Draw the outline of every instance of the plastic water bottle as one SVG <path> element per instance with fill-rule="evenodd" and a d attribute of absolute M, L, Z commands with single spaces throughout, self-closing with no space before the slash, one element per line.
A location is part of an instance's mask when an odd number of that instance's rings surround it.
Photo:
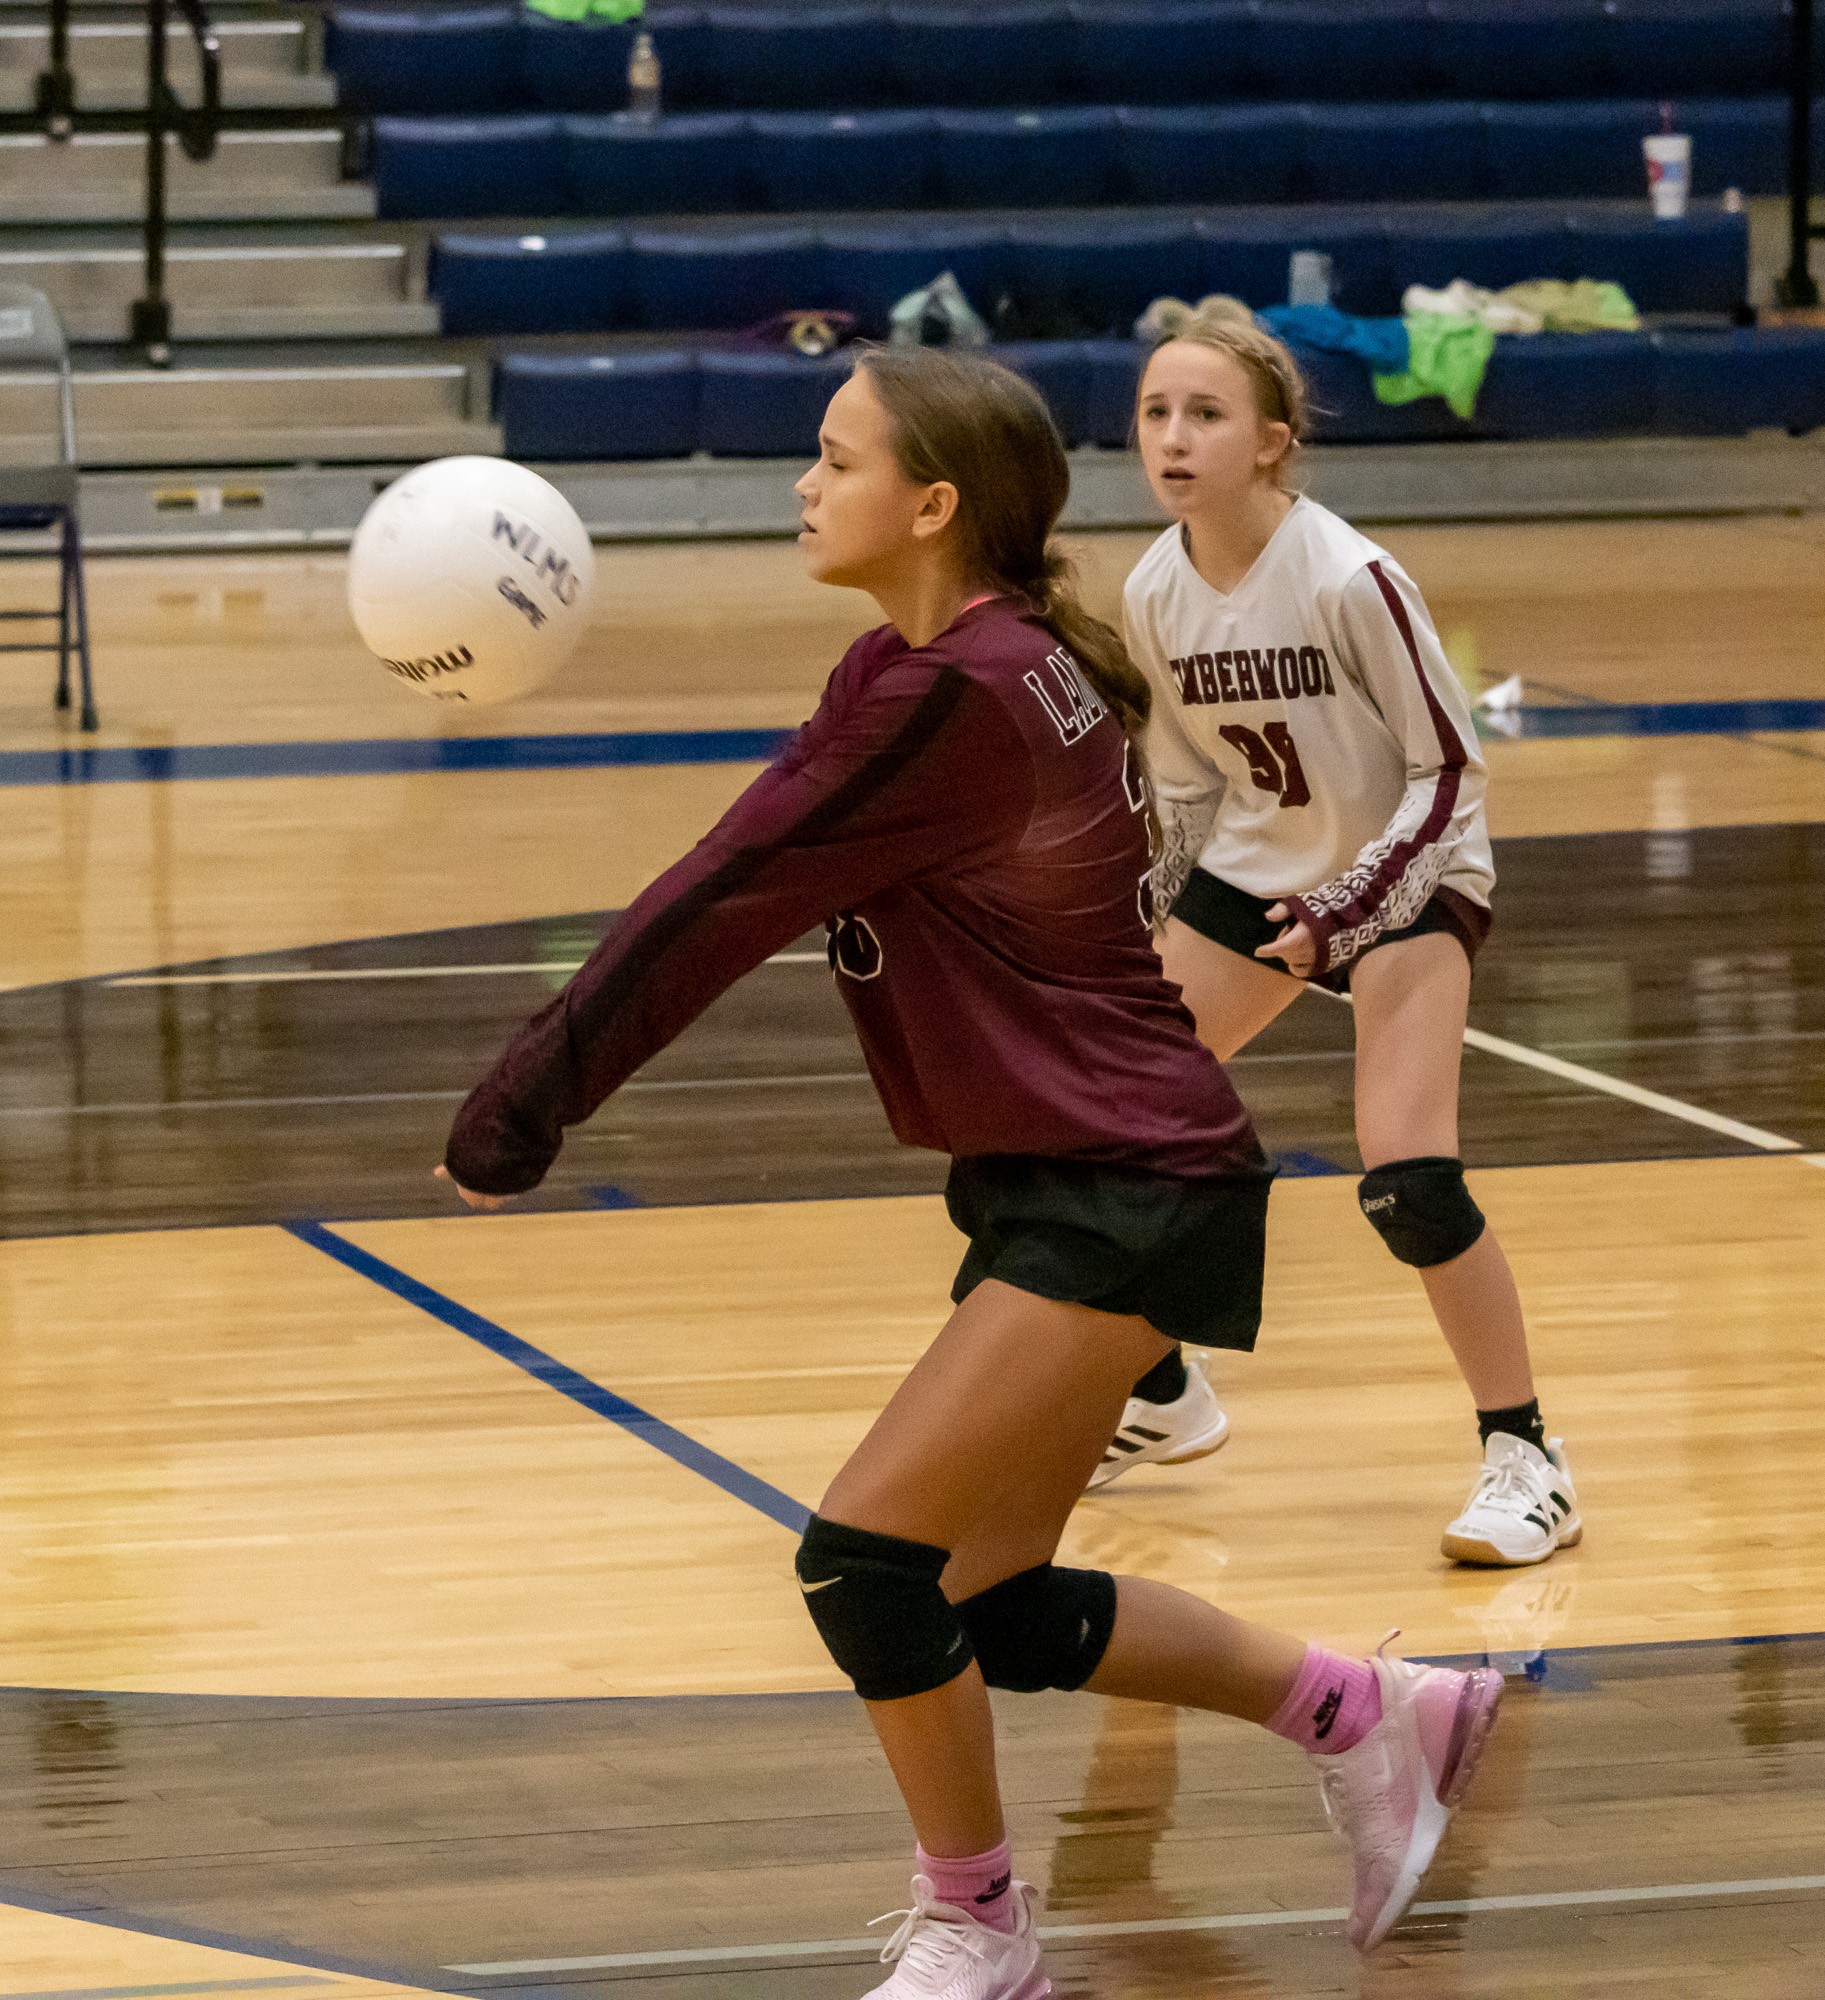
<path fill-rule="evenodd" d="M 661 112 L 661 64 L 650 32 L 640 31 L 635 35 L 628 67 L 628 107 L 632 116 L 643 121 L 656 122 Z"/>

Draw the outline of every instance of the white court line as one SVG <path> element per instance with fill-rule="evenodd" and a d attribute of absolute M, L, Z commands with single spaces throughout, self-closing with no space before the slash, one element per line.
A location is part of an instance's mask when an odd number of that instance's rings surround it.
<path fill-rule="evenodd" d="M 312 969 L 277 968 L 230 972 L 120 976 L 101 982 L 111 988 L 131 989 L 204 986 L 226 986 L 479 977 L 553 973 L 569 975 L 579 970 L 586 961 L 540 961 L 421 966 Z M 766 964 L 829 964 L 825 951 L 775 953 Z"/>
<path fill-rule="evenodd" d="M 1463 1041 L 1470 1047 L 1622 1099 L 1770 1152 L 1800 1152 L 1799 1142 L 1531 1048 L 1467 1027 Z"/>
<path fill-rule="evenodd" d="M 1801 1142 L 1790 1139 L 1527 1046 L 1467 1026 L 1462 1037 L 1466 1046 L 1543 1072 L 1771 1152 L 1800 1153 Z M 1333 993 L 1321 986 L 1307 989 L 1346 1005 L 1352 1004 L 1349 995 Z"/>
<path fill-rule="evenodd" d="M 1795 1877 L 1552 1892 L 1413 1903 L 1409 1917 L 1698 1900 L 1711 1897 L 1815 1892 L 1825 1888 L 1825 1874 Z M 628 1970 L 760 1960 L 804 1959 L 879 1951 L 880 1939 L 849 1939 L 452 1965 L 445 1971 L 474 1976 L 506 1976 L 567 1971 Z M 1044 1941 L 1085 1940 L 1127 1936 L 1177 1934 L 1341 1923 L 1349 1913 L 1341 1907 L 1118 1922 L 1037 1926 L 1037 1935 Z"/>

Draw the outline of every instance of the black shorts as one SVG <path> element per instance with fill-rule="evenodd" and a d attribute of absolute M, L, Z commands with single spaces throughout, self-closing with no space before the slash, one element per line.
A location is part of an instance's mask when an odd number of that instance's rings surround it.
<path fill-rule="evenodd" d="M 1279 936 L 1286 927 L 1284 922 L 1269 920 L 1266 913 L 1276 899 L 1256 897 L 1199 868 L 1194 868 L 1169 913 L 1192 929 L 1241 956 L 1253 959 L 1258 948 Z M 1454 935 L 1472 962 L 1491 925 L 1489 911 L 1453 890 L 1440 888 L 1408 926 L 1384 933 L 1349 963 L 1308 982 L 1336 992 L 1348 992 L 1352 968 L 1369 950 L 1429 933 Z M 1255 960 L 1273 969 L 1284 970 L 1283 962 Z"/>
<path fill-rule="evenodd" d="M 1272 1174 L 1183 1179 L 1133 1167 L 1057 1158 L 1001 1155 L 953 1160 L 945 1198 L 952 1221 L 972 1240 L 951 1291 L 959 1303 L 986 1277 L 1041 1297 L 1144 1319 L 1163 1335 L 1197 1345 L 1252 1350 L 1261 1317 L 1266 1208 Z"/>

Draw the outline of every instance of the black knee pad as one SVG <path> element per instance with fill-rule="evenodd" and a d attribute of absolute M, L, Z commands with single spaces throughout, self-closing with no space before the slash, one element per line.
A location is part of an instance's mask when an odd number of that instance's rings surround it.
<path fill-rule="evenodd" d="M 1449 1261 L 1473 1246 L 1485 1229 L 1485 1218 L 1466 1187 L 1462 1161 L 1449 1156 L 1426 1156 L 1392 1162 L 1369 1171 L 1358 1184 L 1361 1209 L 1399 1261 L 1422 1269 Z"/>
<path fill-rule="evenodd" d="M 931 1691 L 961 1674 L 974 1657 L 962 1622 L 939 1585 L 950 1552 L 938 1547 L 833 1523 L 814 1515 L 801 1541 L 795 1566 L 811 1617 L 831 1655 L 865 1701 L 892 1701 Z"/>
<path fill-rule="evenodd" d="M 1116 1618 L 1116 1580 L 1107 1573 L 1042 1565 L 1018 1574 L 965 1601 L 956 1608 L 988 1685 L 1022 1693 L 1054 1688 L 1074 1692 L 1095 1672 L 1108 1646 Z"/>

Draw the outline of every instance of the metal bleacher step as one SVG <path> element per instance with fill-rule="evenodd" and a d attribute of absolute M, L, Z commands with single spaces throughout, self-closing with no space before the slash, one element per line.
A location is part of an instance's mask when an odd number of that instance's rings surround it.
<path fill-rule="evenodd" d="M 224 104 L 233 108 L 325 109 L 336 102 L 335 80 L 319 69 L 312 25 L 300 19 L 222 21 L 217 24 Z M 79 109 L 110 112 L 142 108 L 146 102 L 147 38 L 145 22 L 129 19 L 76 21 L 70 27 L 69 50 Z M 43 22 L 0 22 L 0 110 L 27 110 L 33 105 L 37 77 L 49 66 L 49 32 Z M 201 77 L 194 42 L 183 26 L 175 24 L 169 40 L 168 75 L 182 102 L 201 102 Z"/>
<path fill-rule="evenodd" d="M 369 185 L 342 179 L 343 139 L 339 129 L 231 132 L 221 134 L 210 160 L 189 161 L 174 140 L 167 144 L 169 213 L 173 221 L 369 219 L 375 214 L 375 194 Z M 0 224 L 137 223 L 145 209 L 146 138 L 134 133 L 82 134 L 59 143 L 37 134 L 0 136 Z"/>
<path fill-rule="evenodd" d="M 486 409 L 485 378 L 478 383 L 465 363 L 428 361 L 397 364 L 287 365 L 154 369 L 146 367 L 77 369 L 74 379 L 78 456 L 84 466 L 172 466 L 352 462 L 410 462 L 452 453 L 500 451 L 500 430 L 473 412 Z M 30 463 L 42 458 L 45 403 L 42 377 L 0 373 L 0 462 Z"/>
<path fill-rule="evenodd" d="M 436 335 L 440 327 L 437 307 L 416 293 L 413 253 L 405 242 L 384 240 L 338 243 L 173 245 L 166 251 L 165 290 L 172 303 L 174 335 L 181 340 L 356 338 Z M 118 342 L 128 339 L 130 307 L 143 291 L 143 253 L 138 245 L 114 244 L 0 250 L 0 281 L 32 285 L 49 296 L 71 341 Z"/>

